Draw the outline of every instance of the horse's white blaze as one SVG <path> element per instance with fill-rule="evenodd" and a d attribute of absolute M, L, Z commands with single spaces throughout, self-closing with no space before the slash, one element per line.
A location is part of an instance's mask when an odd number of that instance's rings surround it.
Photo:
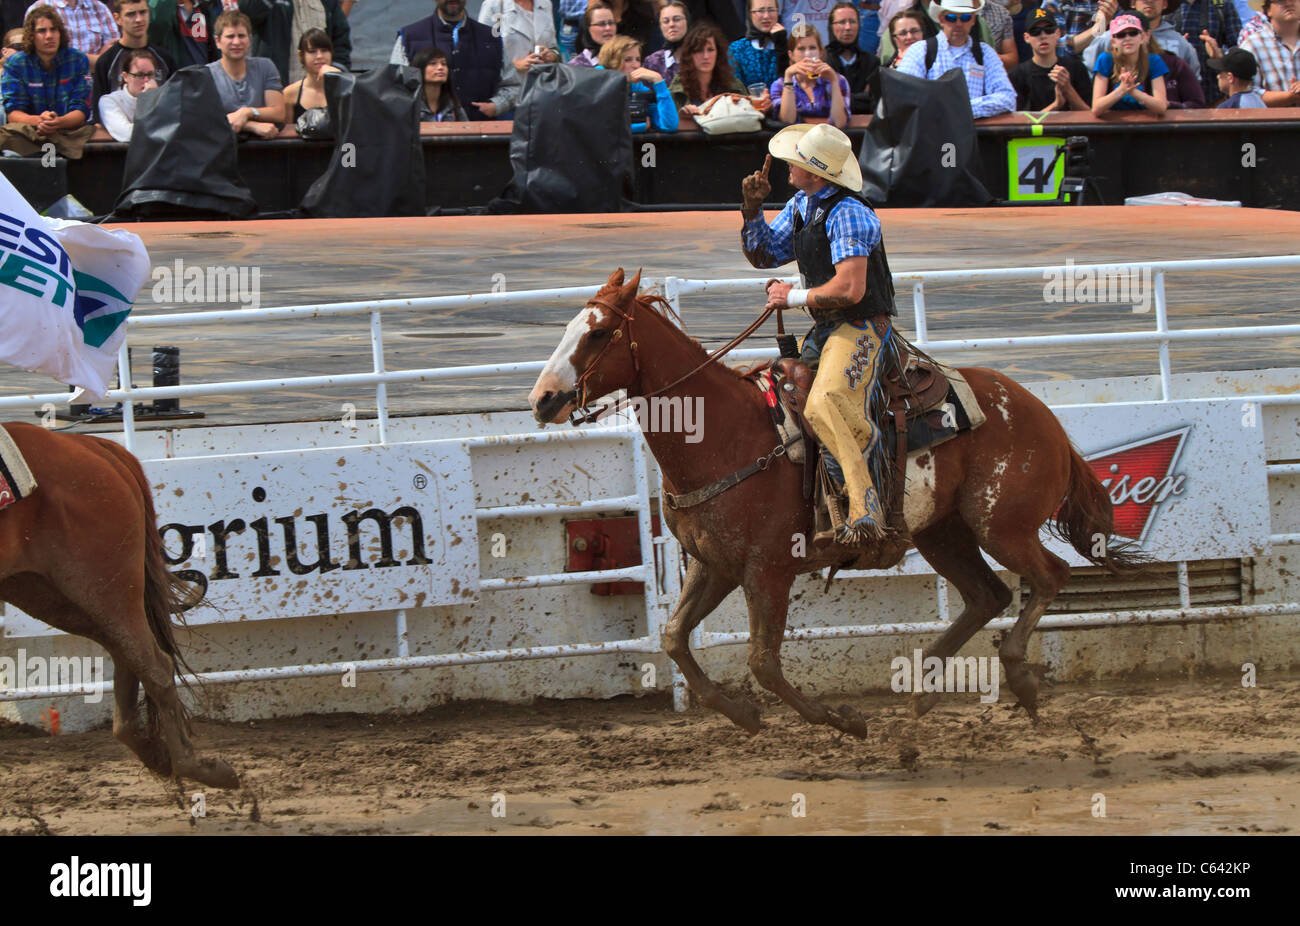
<path fill-rule="evenodd" d="M 581 310 L 567 325 L 563 337 L 547 363 L 538 380 L 538 386 L 546 385 L 550 391 L 566 391 L 575 389 L 580 373 L 573 364 L 572 358 L 585 334 L 604 320 L 605 314 L 604 310 L 598 307 L 588 306 Z"/>
<path fill-rule="evenodd" d="M 909 530 L 914 533 L 924 529 L 934 520 L 935 508 L 936 465 L 934 454 L 929 450 L 911 453 L 908 457 L 905 478 L 904 511 L 904 520 Z M 923 465 L 918 461 L 922 458 L 926 459 Z"/>

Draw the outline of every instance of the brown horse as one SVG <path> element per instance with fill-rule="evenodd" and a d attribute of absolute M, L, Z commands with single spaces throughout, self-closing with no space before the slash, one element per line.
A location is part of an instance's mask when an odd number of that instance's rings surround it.
<path fill-rule="evenodd" d="M 91 639 L 106 649 L 114 661 L 114 736 L 136 754 L 148 769 L 165 778 L 188 778 L 218 788 L 238 788 L 239 777 L 222 759 L 198 758 L 188 737 L 188 717 L 173 680 L 183 664 L 173 633 L 171 617 L 183 609 L 177 585 L 165 564 L 150 487 L 137 459 L 118 444 L 95 436 L 58 434 L 26 423 L 8 423 L 4 426 L 24 456 L 38 485 L 31 495 L 0 512 L 0 598 L 58 629 Z M 142 722 L 137 710 L 138 687 L 143 684 L 149 720 Z"/>
<path fill-rule="evenodd" d="M 961 591 L 965 610 L 924 654 L 946 659 L 1011 603 L 1012 593 L 985 562 L 980 548 L 1029 583 L 1032 592 L 999 651 L 1009 685 L 1032 717 L 1037 718 L 1037 682 L 1025 664 L 1027 639 L 1044 611 L 1070 577 L 1070 567 L 1041 544 L 1038 530 L 1046 522 L 1087 559 L 1116 573 L 1141 566 L 1141 557 L 1108 542 L 1103 557 L 1092 556 L 1098 537 L 1110 541 L 1113 507 L 1106 491 L 1070 443 L 1060 423 L 1043 403 L 1006 376 L 984 368 L 962 369 L 988 421 L 909 461 L 905 518 L 913 544 L 935 570 Z M 630 395 L 703 400 L 703 420 L 691 434 L 647 430 L 644 435 L 661 468 L 665 492 L 680 494 L 709 485 L 772 453 L 778 440 L 759 390 L 740 374 L 717 363 L 702 366 L 707 353 L 662 313 L 662 300 L 638 296 L 639 274 L 626 284 L 621 268 L 572 320 L 529 396 L 537 420 L 558 423 L 575 407 L 623 388 Z M 744 589 L 750 620 L 749 667 L 755 678 L 809 720 L 865 737 L 866 721 L 849 707 L 832 710 L 806 697 L 783 677 L 780 660 L 791 587 L 796 575 L 843 563 L 844 550 L 817 551 L 800 539 L 813 536 L 814 512 L 801 491 L 802 467 L 775 458 L 755 475 L 695 507 L 663 510 L 667 525 L 691 558 L 680 601 L 663 633 L 665 650 L 680 668 L 698 699 L 752 733 L 762 726 L 754 703 L 729 697 L 703 673 L 688 647 L 689 633 L 738 585 Z M 917 717 L 931 707 L 938 695 L 917 693 L 911 702 Z"/>

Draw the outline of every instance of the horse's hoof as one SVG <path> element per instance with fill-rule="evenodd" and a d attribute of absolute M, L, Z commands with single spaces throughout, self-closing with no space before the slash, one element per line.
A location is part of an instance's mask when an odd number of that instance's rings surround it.
<path fill-rule="evenodd" d="M 757 734 L 762 728 L 761 714 L 758 708 L 754 703 L 747 700 L 732 703 L 733 711 L 727 713 L 735 724 L 751 735 Z"/>
<path fill-rule="evenodd" d="M 231 766 L 221 759 L 201 759 L 198 764 L 200 768 L 195 777 L 202 783 L 214 787 L 230 790 L 234 790 L 240 788 L 240 780 L 238 775 Z"/>
<path fill-rule="evenodd" d="M 836 726 L 844 732 L 859 738 L 867 739 L 868 729 L 865 717 L 853 707 L 846 705 L 842 705 L 834 712 L 840 721 Z"/>
<path fill-rule="evenodd" d="M 911 711 L 914 718 L 920 718 L 935 706 L 939 699 L 939 693 L 935 692 L 913 694 L 911 701 Z"/>

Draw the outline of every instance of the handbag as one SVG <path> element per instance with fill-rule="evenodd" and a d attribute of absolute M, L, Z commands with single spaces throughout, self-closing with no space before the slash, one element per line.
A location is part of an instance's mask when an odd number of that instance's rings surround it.
<path fill-rule="evenodd" d="M 295 127 L 298 134 L 301 138 L 309 140 L 324 140 L 333 139 L 334 133 L 327 107 L 313 107 L 304 111 L 296 120 Z"/>
<path fill-rule="evenodd" d="M 748 97 L 732 93 L 724 93 L 711 98 L 700 107 L 700 112 L 692 118 L 705 134 L 713 135 L 752 132 L 759 131 L 762 126 L 763 116 L 752 104 Z"/>

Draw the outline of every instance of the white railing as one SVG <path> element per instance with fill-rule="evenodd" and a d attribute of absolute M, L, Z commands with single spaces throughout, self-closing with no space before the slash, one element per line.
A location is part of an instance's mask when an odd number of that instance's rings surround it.
<path fill-rule="evenodd" d="M 335 675 L 348 667 L 364 672 L 548 658 L 615 652 L 662 654 L 660 633 L 679 590 L 677 563 L 681 551 L 669 534 L 651 537 L 651 504 L 642 440 L 630 425 L 522 435 L 506 435 L 465 439 L 470 448 L 556 441 L 616 440 L 630 444 L 637 494 L 573 504 L 536 504 L 480 508 L 479 520 L 561 513 L 636 510 L 643 563 L 618 570 L 480 579 L 484 591 L 623 581 L 644 582 L 647 635 L 628 640 L 541 646 L 477 652 L 410 656 L 406 636 L 405 612 L 396 612 L 397 658 L 202 673 L 198 678 L 214 683 Z M 382 314 L 508 304 L 513 307 L 571 305 L 576 309 L 600 287 L 590 286 L 518 292 L 141 316 L 130 318 L 128 332 L 159 328 L 334 316 L 369 315 L 373 366 L 372 372 L 111 390 L 105 398 L 122 403 L 124 443 L 135 449 L 134 403 L 146 400 L 296 390 L 308 387 L 375 387 L 378 445 L 387 444 L 387 384 L 445 382 L 514 374 L 537 374 L 545 364 L 541 361 L 390 371 L 385 368 Z M 1154 329 L 1147 331 L 930 341 L 924 283 L 991 282 L 1045 282 L 1045 273 L 1061 268 L 1026 268 L 894 273 L 895 288 L 911 287 L 917 346 L 930 353 L 948 355 L 1021 347 L 1151 344 L 1158 349 L 1162 402 L 1171 400 L 1170 345 L 1216 339 L 1261 339 L 1300 335 L 1300 324 L 1204 329 L 1169 329 L 1164 287 L 1166 272 L 1300 268 L 1300 255 L 1227 260 L 1154 262 L 1139 264 L 1073 266 L 1073 272 L 1115 272 L 1147 268 L 1154 274 Z M 1186 563 L 1179 563 L 1180 608 L 1046 616 L 1038 626 L 1048 629 L 1209 621 L 1300 614 L 1300 602 L 1199 608 L 1191 607 Z M 941 621 L 791 629 L 787 641 L 940 632 L 948 626 L 947 586 L 940 576 L 937 595 Z M 679 312 L 682 296 L 753 294 L 760 301 L 766 278 L 691 280 L 669 277 L 655 283 Z M 0 411 L 66 404 L 71 394 L 64 392 L 0 398 Z M 746 643 L 749 633 L 712 633 L 696 628 L 691 639 L 696 648 Z M 0 701 L 73 693 L 56 688 L 0 690 Z M 1300 405 L 1300 395 L 1233 396 L 1234 400 L 1265 405 Z M 685 682 L 673 667 L 674 706 L 685 707 Z M 775 349 L 735 351 L 732 356 L 740 360 L 773 357 Z M 1300 474 L 1300 463 L 1268 466 L 1269 476 Z M 126 343 L 119 353 L 120 383 L 131 383 Z M 1300 534 L 1274 534 L 1272 543 L 1300 543 Z M 660 555 L 664 580 L 661 584 L 654 564 Z M 842 571 L 838 578 L 878 574 Z M 995 630 L 1014 621 L 1008 618 L 990 623 Z"/>

